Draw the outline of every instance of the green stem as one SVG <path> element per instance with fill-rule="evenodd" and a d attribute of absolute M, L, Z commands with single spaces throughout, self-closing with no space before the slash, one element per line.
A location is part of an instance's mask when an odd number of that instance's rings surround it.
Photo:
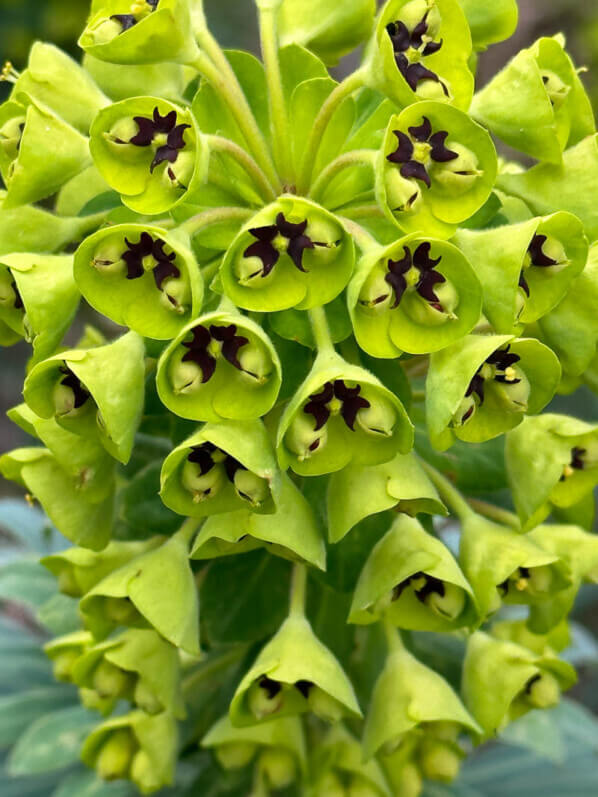
<path fill-rule="evenodd" d="M 496 506 L 482 500 L 471 498 L 468 503 L 477 513 L 499 523 L 513 528 L 517 530 L 521 530 L 521 524 L 517 515 L 505 509 Z"/>
<path fill-rule="evenodd" d="M 383 622 L 383 626 L 387 643 L 388 651 L 389 653 L 393 653 L 403 649 L 403 643 L 400 631 L 395 627 L 387 614 L 384 617 Z"/>
<path fill-rule="evenodd" d="M 308 195 L 317 202 L 328 186 L 331 180 L 346 169 L 355 166 L 365 166 L 369 168 L 374 168 L 376 154 L 374 150 L 364 149 L 362 150 L 356 150 L 345 153 L 339 156 L 325 167 L 313 183 Z"/>
<path fill-rule="evenodd" d="M 263 199 L 269 202 L 276 200 L 276 193 L 272 185 L 253 157 L 250 155 L 241 147 L 234 142 L 224 137 L 211 135 L 207 137 L 209 145 L 211 151 L 228 155 L 234 159 L 244 170 L 253 181 L 255 185 L 261 193 Z"/>
<path fill-rule="evenodd" d="M 291 146 L 290 125 L 284 93 L 279 56 L 277 22 L 278 9 L 272 8 L 264 9 L 260 7 L 259 16 L 261 47 L 268 89 L 270 114 L 274 155 L 275 162 L 284 185 L 290 187 L 294 182 L 294 168 L 291 156 Z"/>
<path fill-rule="evenodd" d="M 242 222 L 250 218 L 254 214 L 251 210 L 239 207 L 225 207 L 205 211 L 190 218 L 181 224 L 178 229 L 186 234 L 191 238 L 200 231 L 208 227 L 229 221 L 238 221 Z"/>
<path fill-rule="evenodd" d="M 189 545 L 195 533 L 203 521 L 203 518 L 188 518 L 183 524 L 177 533 L 179 537 Z"/>
<path fill-rule="evenodd" d="M 304 194 L 308 191 L 320 146 L 327 128 L 335 112 L 345 99 L 364 85 L 364 73 L 360 69 L 337 85 L 324 103 L 315 121 L 310 134 L 303 157 L 297 184 L 297 190 L 299 194 Z"/>
<path fill-rule="evenodd" d="M 337 211 L 342 213 L 344 217 L 352 219 L 371 218 L 384 218 L 384 213 L 377 205 L 372 204 L 342 208 Z"/>
<path fill-rule="evenodd" d="M 267 143 L 257 123 L 247 100 L 235 74 L 223 53 L 216 64 L 209 58 L 205 51 L 201 51 L 193 63 L 189 65 L 195 68 L 213 87 L 227 104 L 255 158 L 271 183 L 278 188 L 280 181 L 276 172 Z"/>
<path fill-rule="evenodd" d="M 380 246 L 379 242 L 362 226 L 356 222 L 343 216 L 339 216 L 339 220 L 343 223 L 347 230 L 354 239 L 361 250 L 365 252 Z"/>
<path fill-rule="evenodd" d="M 448 506 L 451 511 L 462 521 L 472 516 L 474 511 L 461 494 L 446 477 L 435 468 L 423 459 L 420 459 L 420 463 L 437 489 L 442 499 Z"/>
<path fill-rule="evenodd" d="M 219 270 L 222 261 L 222 257 L 218 257 L 209 263 L 205 266 L 201 268 L 201 272 L 204 284 L 208 285 L 215 276 Z"/>
<path fill-rule="evenodd" d="M 425 390 L 412 390 L 412 398 L 413 402 L 415 402 L 419 403 L 424 402 L 426 397 L 426 394 Z"/>
<path fill-rule="evenodd" d="M 323 307 L 317 307 L 308 311 L 310 321 L 313 334 L 319 354 L 334 352 L 334 347 L 329 328 L 326 313 Z"/>
<path fill-rule="evenodd" d="M 226 669 L 242 659 L 246 655 L 249 646 L 246 644 L 241 644 L 226 652 L 214 660 L 202 663 L 183 680 L 182 689 L 185 696 L 191 698 L 198 693 L 198 686 L 202 681 L 213 678 L 216 673 Z"/>
<path fill-rule="evenodd" d="M 297 563 L 293 565 L 291 581 L 290 598 L 290 615 L 297 616 L 304 616 L 305 610 L 307 575 L 307 567 L 303 564 Z"/>

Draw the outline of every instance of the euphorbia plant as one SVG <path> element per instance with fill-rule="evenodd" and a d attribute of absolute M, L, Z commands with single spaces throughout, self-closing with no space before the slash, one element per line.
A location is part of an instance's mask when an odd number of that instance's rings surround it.
<path fill-rule="evenodd" d="M 481 93 L 473 94 L 477 52 L 512 33 L 518 16 L 512 0 L 388 0 L 376 17 L 372 0 L 257 0 L 263 63 L 244 52 L 224 52 L 209 32 L 200 0 L 94 0 L 81 43 L 84 67 L 47 44 L 35 44 L 25 72 L 4 68 L 15 89 L 0 110 L 0 170 L 6 185 L 0 217 L 0 341 L 7 346 L 24 337 L 32 346 L 23 403 L 9 417 L 41 444 L 3 454 L 0 471 L 25 488 L 74 547 L 43 559 L 65 595 L 79 602 L 80 628 L 47 645 L 57 678 L 78 685 L 82 702 L 105 716 L 83 745 L 82 760 L 106 779 L 129 778 L 146 794 L 167 785 L 197 744 L 213 751 L 225 777 L 238 778 L 239 793 L 260 797 L 284 789 L 313 797 L 418 796 L 425 778 L 449 782 L 473 744 L 488 738 L 528 710 L 553 706 L 576 675 L 551 647 L 548 635 L 563 627 L 581 584 L 598 580 L 591 493 L 598 481 L 597 425 L 542 411 L 556 394 L 596 380 L 597 219 L 593 194 L 598 158 L 592 114 L 583 86 L 560 37 L 542 39 L 519 54 Z M 418 649 L 419 632 L 449 634 L 464 656 L 462 686 L 439 654 L 427 660 Z M 506 476 L 483 488 L 496 502 L 479 501 L 463 470 L 491 455 L 498 474 L 506 439 Z M 110 323 L 63 341 L 82 298 Z M 326 70 L 359 44 L 365 44 L 362 65 L 340 84 Z M 498 159 L 492 134 L 540 161 L 531 170 Z M 527 613 L 517 636 L 501 614 L 513 603 Z M 451 551 L 443 534 L 447 518 L 461 540 Z"/>

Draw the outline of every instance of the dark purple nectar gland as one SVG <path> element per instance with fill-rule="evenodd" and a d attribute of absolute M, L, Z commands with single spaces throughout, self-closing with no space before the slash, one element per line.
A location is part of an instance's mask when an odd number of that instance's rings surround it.
<path fill-rule="evenodd" d="M 571 450 L 571 461 L 563 468 L 563 473 L 560 478 L 560 481 L 564 481 L 574 475 L 575 471 L 582 471 L 586 468 L 585 457 L 587 453 L 587 449 L 579 447 L 573 447 Z"/>
<path fill-rule="evenodd" d="M 454 620 L 462 613 L 466 601 L 464 591 L 456 585 L 445 582 L 422 571 L 418 571 L 393 588 L 390 599 L 391 604 L 399 600 L 406 589 L 411 588 L 419 602 L 441 617 Z"/>
<path fill-rule="evenodd" d="M 391 286 L 394 298 L 391 309 L 395 309 L 399 306 L 406 291 L 411 288 L 434 309 L 440 312 L 446 311 L 435 291 L 436 286 L 446 282 L 446 278 L 435 269 L 443 258 L 432 259 L 430 255 L 431 245 L 428 241 L 419 245 L 412 254 L 411 249 L 407 246 L 403 247 L 404 257 L 398 261 L 388 260 L 388 272 L 385 277 L 385 281 Z"/>
<path fill-rule="evenodd" d="M 61 376 L 55 386 L 53 393 L 53 397 L 56 414 L 59 416 L 64 416 L 74 414 L 86 405 L 91 395 L 75 374 L 64 364 L 59 370 Z"/>
<path fill-rule="evenodd" d="M 111 15 L 110 19 L 119 23 L 122 28 L 121 33 L 128 31 L 149 14 L 156 10 L 160 0 L 135 0 L 131 6 L 131 13 L 127 14 L 119 14 Z"/>
<path fill-rule="evenodd" d="M 3 268 L 0 271 L 0 307 L 5 307 L 20 310 L 24 310 L 24 304 L 15 280 L 10 270 Z"/>
<path fill-rule="evenodd" d="M 459 154 L 447 148 L 445 144 L 448 135 L 448 131 L 439 131 L 434 133 L 430 120 L 426 117 L 422 117 L 422 125 L 407 128 L 409 135 L 399 130 L 392 131 L 398 140 L 398 145 L 396 150 L 387 156 L 387 160 L 391 163 L 399 166 L 400 175 L 406 179 L 414 179 L 425 184 L 427 188 L 431 188 L 431 180 L 428 171 L 433 163 L 443 164 L 457 159 Z"/>
<path fill-rule="evenodd" d="M 150 166 L 150 172 L 153 173 L 156 167 L 162 163 L 174 164 L 177 160 L 179 153 L 187 146 L 184 137 L 185 130 L 190 129 L 191 125 L 187 124 L 177 124 L 178 119 L 177 112 L 173 110 L 164 116 L 160 114 L 159 109 L 155 106 L 152 118 L 137 116 L 132 118 L 138 128 L 138 132 L 127 141 L 119 138 L 113 140 L 118 144 L 132 144 L 138 147 L 152 147 L 155 151 L 154 157 Z M 168 173 L 171 180 L 176 182 L 176 176 L 169 166 Z"/>
<path fill-rule="evenodd" d="M 419 83 L 423 81 L 430 81 L 439 84 L 445 96 L 449 96 L 448 88 L 435 72 L 426 67 L 422 62 L 423 59 L 436 53 L 442 48 L 443 40 L 435 41 L 429 34 L 429 25 L 428 21 L 430 12 L 429 9 L 422 19 L 410 30 L 403 21 L 392 22 L 387 25 L 386 29 L 392 43 L 395 63 L 399 71 L 413 92 L 417 92 Z"/>
<path fill-rule="evenodd" d="M 327 382 L 319 393 L 310 395 L 308 403 L 303 408 L 304 413 L 313 416 L 316 424 L 314 431 L 318 431 L 324 427 L 331 415 L 340 413 L 346 425 L 351 431 L 355 431 L 354 427 L 358 412 L 362 409 L 368 409 L 372 406 L 368 400 L 359 395 L 361 391 L 361 385 L 350 388 L 340 379 L 333 382 Z"/>
<path fill-rule="evenodd" d="M 525 387 L 523 378 L 520 377 L 521 372 L 513 367 L 520 361 L 520 357 L 510 351 L 510 344 L 505 349 L 501 349 L 491 354 L 480 367 L 471 380 L 460 409 L 456 415 L 456 422 L 461 425 L 471 418 L 477 408 L 484 404 L 486 393 L 487 382 L 494 382 L 508 386 L 521 385 Z M 515 404 L 520 403 L 514 400 Z"/>
<path fill-rule="evenodd" d="M 192 495 L 195 504 L 215 496 L 222 488 L 227 480 L 233 485 L 238 496 L 249 503 L 254 507 L 259 507 L 267 498 L 269 494 L 269 487 L 266 479 L 260 477 L 250 471 L 237 460 L 226 452 L 218 448 L 210 442 L 206 442 L 198 446 L 193 446 L 183 466 L 182 475 L 182 484 Z"/>
<path fill-rule="evenodd" d="M 198 366 L 202 375 L 200 383 L 204 384 L 210 381 L 216 369 L 218 355 L 222 356 L 234 367 L 238 370 L 245 373 L 238 356 L 241 349 L 249 343 L 249 339 L 243 336 L 237 335 L 237 327 L 234 323 L 227 326 L 212 325 L 208 328 L 200 325 L 191 330 L 192 340 L 183 341 L 182 346 L 188 350 L 182 358 L 182 362 L 193 362 Z M 256 374 L 249 374 L 257 378 Z"/>
<path fill-rule="evenodd" d="M 549 238 L 545 235 L 535 234 L 528 248 L 527 253 L 529 260 L 529 265 L 542 268 L 547 268 L 559 265 L 560 262 L 548 256 L 543 250 L 543 248 Z M 519 287 L 521 287 L 529 299 L 530 291 L 529 285 L 525 276 L 525 266 L 521 271 L 519 281 Z"/>
<path fill-rule="evenodd" d="M 279 212 L 273 225 L 250 229 L 249 233 L 257 240 L 246 249 L 243 254 L 243 258 L 256 258 L 261 261 L 262 267 L 248 273 L 241 282 L 248 282 L 257 277 L 265 278 L 271 273 L 278 262 L 281 254 L 288 254 L 296 268 L 303 273 L 308 273 L 303 264 L 303 255 L 306 250 L 312 250 L 318 247 L 330 247 L 327 243 L 313 241 L 306 233 L 308 222 L 293 223 L 288 221 L 282 212 Z"/>

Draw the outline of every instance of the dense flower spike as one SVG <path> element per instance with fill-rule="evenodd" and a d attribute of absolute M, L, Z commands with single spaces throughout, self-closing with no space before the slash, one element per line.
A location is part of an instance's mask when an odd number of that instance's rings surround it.
<path fill-rule="evenodd" d="M 427 781 L 455 780 L 472 742 L 485 740 L 528 711 L 554 706 L 576 679 L 568 657 L 568 619 L 582 584 L 598 584 L 593 490 L 598 483 L 597 424 L 542 411 L 556 394 L 598 388 L 598 147 L 590 103 L 561 36 L 541 39 L 518 54 L 474 96 L 477 53 L 512 34 L 517 22 L 516 0 L 386 0 L 376 17 L 375 0 L 257 0 L 263 65 L 248 53 L 223 51 L 207 28 L 202 0 L 92 0 L 80 65 L 49 43 L 35 42 L 23 73 L 6 63 L 1 78 L 14 86 L 0 114 L 0 345 L 31 344 L 22 402 L 7 413 L 33 445 L 0 455 L 0 473 L 21 487 L 73 547 L 54 546 L 42 561 L 61 591 L 36 617 L 65 633 L 45 646 L 57 679 L 78 687 L 81 705 L 104 717 L 83 743 L 82 759 L 105 780 L 128 779 L 143 793 L 194 788 L 205 794 L 228 789 L 255 797 L 283 791 L 320 797 L 420 797 Z M 325 67 L 363 44 L 362 63 L 338 84 Z M 539 162 L 533 167 L 497 159 L 492 135 Z M 97 316 L 76 340 L 82 297 Z M 443 644 L 429 634 L 450 634 L 450 660 Z M 516 513 L 505 510 L 507 482 Z"/>

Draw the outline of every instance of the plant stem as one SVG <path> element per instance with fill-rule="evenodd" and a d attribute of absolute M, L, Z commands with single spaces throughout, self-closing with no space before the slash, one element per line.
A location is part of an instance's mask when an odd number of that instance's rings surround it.
<path fill-rule="evenodd" d="M 337 85 L 324 103 L 315 121 L 310 134 L 303 157 L 297 183 L 297 191 L 301 194 L 306 194 L 310 186 L 313 171 L 322 139 L 335 112 L 345 99 L 364 85 L 362 71 L 358 70 Z"/>
<path fill-rule="evenodd" d="M 365 166 L 373 169 L 376 153 L 372 150 L 364 149 L 362 150 L 356 150 L 345 153 L 339 156 L 325 167 L 313 183 L 308 195 L 317 202 L 332 179 L 346 169 L 355 166 Z"/>
<path fill-rule="evenodd" d="M 415 402 L 419 403 L 424 402 L 426 397 L 426 393 L 425 390 L 412 390 L 412 400 Z"/>
<path fill-rule="evenodd" d="M 403 644 L 400 631 L 394 626 L 388 616 L 389 615 L 385 615 L 383 621 L 383 626 L 387 643 L 388 651 L 389 653 L 393 653 L 403 649 Z"/>
<path fill-rule="evenodd" d="M 188 518 L 179 529 L 177 533 L 188 545 L 198 528 L 203 523 L 203 518 Z"/>
<path fill-rule="evenodd" d="M 354 239 L 361 250 L 365 252 L 381 245 L 378 242 L 366 229 L 356 222 L 343 216 L 339 216 L 339 220 L 343 223 L 347 230 Z"/>
<path fill-rule="evenodd" d="M 307 568 L 304 564 L 296 563 L 293 567 L 291 579 L 290 600 L 290 615 L 299 616 L 303 616 L 305 612 L 306 589 L 307 579 Z"/>
<path fill-rule="evenodd" d="M 384 218 L 384 214 L 378 206 L 374 204 L 366 204 L 368 205 L 355 206 L 351 206 L 338 209 L 337 212 L 341 213 L 344 217 L 352 219 L 369 218 Z"/>
<path fill-rule="evenodd" d="M 231 67 L 223 53 L 218 49 L 220 55 L 216 65 L 203 50 L 190 66 L 194 67 L 212 86 L 226 103 L 235 119 L 246 141 L 260 166 L 272 184 L 279 189 L 280 181 L 276 172 L 267 143 L 257 123 L 241 87 Z"/>
<path fill-rule="evenodd" d="M 246 220 L 252 216 L 252 211 L 248 209 L 239 207 L 227 207 L 208 210 L 191 217 L 180 225 L 178 229 L 192 237 L 200 231 L 208 227 L 229 221 L 233 221 L 237 220 L 241 222 Z"/>
<path fill-rule="evenodd" d="M 325 353 L 334 352 L 334 347 L 329 328 L 326 313 L 323 307 L 319 307 L 309 310 L 308 312 L 313 334 L 319 354 Z"/>
<path fill-rule="evenodd" d="M 451 511 L 462 521 L 472 516 L 474 511 L 461 494 L 446 477 L 435 468 L 423 459 L 420 459 L 420 463 L 437 489 L 442 499 L 448 506 Z"/>
<path fill-rule="evenodd" d="M 207 137 L 209 145 L 211 151 L 231 156 L 235 160 L 236 160 L 252 180 L 260 192 L 263 199 L 269 202 L 276 200 L 276 193 L 272 185 L 253 157 L 247 153 L 244 149 L 232 141 L 223 137 L 211 135 Z"/>
<path fill-rule="evenodd" d="M 260 8 L 259 14 L 260 34 L 262 54 L 267 79 L 274 156 L 275 162 L 282 179 L 284 186 L 291 186 L 294 182 L 294 168 L 291 156 L 291 142 L 289 118 L 284 94 L 282 77 L 279 56 L 277 22 L 278 8 Z"/>
<path fill-rule="evenodd" d="M 501 524 L 509 526 L 519 531 L 521 530 L 521 525 L 517 515 L 503 508 L 494 505 L 482 500 L 471 498 L 467 501 L 473 509 L 478 513 Z"/>

